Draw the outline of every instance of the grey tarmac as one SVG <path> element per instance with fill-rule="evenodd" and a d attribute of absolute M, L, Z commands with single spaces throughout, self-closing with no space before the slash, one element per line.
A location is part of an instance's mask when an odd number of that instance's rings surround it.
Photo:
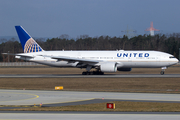
<path fill-rule="evenodd" d="M 166 74 L 162 75 L 158 74 L 112 74 L 96 75 L 88 75 L 72 74 L 14 74 L 16 75 L 10 74 L 2 74 L 1 73 L 0 78 L 180 78 L 180 74 Z"/>
<path fill-rule="evenodd" d="M 86 92 L 66 91 L 57 91 L 29 90 L 2 90 L 1 88 L 0 93 L 0 105 L 34 105 L 34 104 L 38 105 L 42 103 L 43 105 L 69 103 L 74 103 L 79 102 L 79 104 L 84 101 L 90 101 L 94 100 L 98 101 L 99 99 L 99 103 L 109 99 L 111 100 L 132 101 L 143 101 L 170 102 L 179 102 L 180 100 L 180 95 L 178 94 L 169 94 L 149 93 L 132 93 L 112 92 Z"/>
<path fill-rule="evenodd" d="M 66 113 L 61 112 L 57 113 L 58 112 L 54 113 L 50 112 L 50 113 L 45 112 L 43 113 L 35 112 L 37 113 L 20 113 L 21 111 L 18 114 L 17 112 L 11 113 L 0 113 L 1 118 L 0 119 L 1 120 L 16 119 L 21 120 L 21 119 L 25 120 L 38 119 L 55 120 L 63 119 L 64 120 L 85 120 L 83 119 L 90 120 L 97 120 L 101 119 L 106 120 L 113 119 L 134 120 L 170 120 L 178 120 L 180 119 L 180 115 L 178 112 L 177 114 L 171 113 L 158 113 L 160 114 L 155 113 L 147 114 L 149 113 L 144 113 L 142 112 L 137 114 L 133 113 L 123 112 L 125 113 L 117 113 L 113 112 L 109 113 L 105 112 L 99 113 L 90 112 L 92 113 L 81 112 L 77 113 L 76 112 Z"/>
<path fill-rule="evenodd" d="M 136 93 L 104 92 L 86 92 L 64 91 L 50 91 L 30 90 L 0 90 L 0 105 L 32 105 L 37 104 L 37 105 L 41 103 L 46 106 L 61 105 L 66 105 L 83 104 L 83 102 L 87 105 L 88 101 L 92 102 L 94 100 L 98 100 L 98 102 L 105 102 L 113 100 L 124 101 L 132 101 L 155 102 L 180 102 L 180 98 L 179 94 L 170 94 L 148 93 Z M 135 119 L 142 120 L 146 119 L 161 120 L 159 119 L 167 120 L 171 119 L 172 120 L 179 120 L 180 118 L 180 113 L 178 112 L 71 112 L 43 111 L 37 112 L 39 111 L 0 111 L 0 120 L 17 119 L 29 120 L 34 119 L 49 119 L 58 120 L 61 118 L 64 120 L 68 120 L 73 119 L 82 120 L 87 119 L 85 120 L 100 119 L 106 120 L 113 119 L 123 119 L 130 120 Z"/>

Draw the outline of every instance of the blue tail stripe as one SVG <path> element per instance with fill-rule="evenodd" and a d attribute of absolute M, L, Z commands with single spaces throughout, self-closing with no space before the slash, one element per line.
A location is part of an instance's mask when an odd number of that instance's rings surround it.
<path fill-rule="evenodd" d="M 20 40 L 21 44 L 23 48 L 24 51 L 24 47 L 27 40 L 31 38 L 30 34 L 29 36 L 28 33 L 20 26 L 15 26 L 16 30 Z"/>

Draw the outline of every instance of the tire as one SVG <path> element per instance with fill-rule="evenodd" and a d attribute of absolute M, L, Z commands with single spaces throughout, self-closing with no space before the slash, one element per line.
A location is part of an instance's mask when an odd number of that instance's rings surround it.
<path fill-rule="evenodd" d="M 164 75 L 164 71 L 161 71 L 160 74 L 163 75 Z"/>
<path fill-rule="evenodd" d="M 82 75 L 86 75 L 88 73 L 86 72 L 82 72 Z"/>

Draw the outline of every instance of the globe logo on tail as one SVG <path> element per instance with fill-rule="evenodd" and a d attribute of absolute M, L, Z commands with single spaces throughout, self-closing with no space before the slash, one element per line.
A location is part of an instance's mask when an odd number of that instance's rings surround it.
<path fill-rule="evenodd" d="M 26 42 L 24 48 L 24 53 L 37 52 L 43 51 L 43 49 L 32 39 L 34 38 L 31 38 L 27 41 Z"/>

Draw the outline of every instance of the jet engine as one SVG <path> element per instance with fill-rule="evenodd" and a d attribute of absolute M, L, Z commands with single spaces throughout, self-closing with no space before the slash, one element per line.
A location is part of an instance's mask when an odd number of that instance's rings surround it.
<path fill-rule="evenodd" d="M 106 63 L 102 63 L 100 66 L 100 68 L 101 72 L 116 72 L 117 70 L 117 64 L 114 62 L 104 62 Z"/>

